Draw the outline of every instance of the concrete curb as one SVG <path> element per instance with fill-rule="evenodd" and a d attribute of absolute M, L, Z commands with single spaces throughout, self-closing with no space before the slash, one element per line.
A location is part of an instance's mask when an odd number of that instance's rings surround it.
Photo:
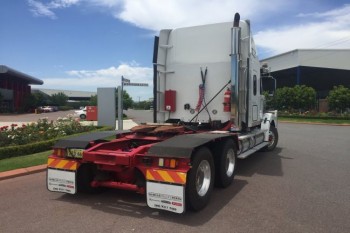
<path fill-rule="evenodd" d="M 45 165 L 40 165 L 26 168 L 22 168 L 9 171 L 4 172 L 0 172 L 0 181 L 3 180 L 9 179 L 17 177 L 31 174 L 41 172 L 46 170 L 47 166 L 47 164 L 43 164 Z"/>

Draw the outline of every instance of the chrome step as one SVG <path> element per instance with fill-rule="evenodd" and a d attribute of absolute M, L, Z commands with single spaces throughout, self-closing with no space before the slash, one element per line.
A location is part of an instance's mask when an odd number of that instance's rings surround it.
<path fill-rule="evenodd" d="M 261 130 L 259 129 L 246 134 L 239 135 L 238 140 L 239 138 L 239 144 L 237 152 L 237 158 L 243 159 L 254 153 L 269 144 L 267 143 L 269 142 L 264 141 L 265 132 L 267 132 L 265 130 Z"/>
<path fill-rule="evenodd" d="M 264 142 L 260 144 L 237 156 L 237 158 L 241 159 L 245 159 L 246 158 L 250 155 L 258 151 L 264 147 L 268 145 L 268 142 Z"/>

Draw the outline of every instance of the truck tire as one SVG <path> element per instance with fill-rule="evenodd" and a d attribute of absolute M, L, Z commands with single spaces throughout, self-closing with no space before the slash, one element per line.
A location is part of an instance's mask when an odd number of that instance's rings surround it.
<path fill-rule="evenodd" d="M 214 164 L 212 154 L 208 148 L 203 147 L 194 153 L 192 163 L 192 167 L 189 172 L 187 176 L 186 195 L 186 201 L 187 205 L 191 210 L 198 211 L 204 208 L 208 203 L 213 189 L 214 179 Z"/>
<path fill-rule="evenodd" d="M 269 135 L 269 143 L 266 147 L 262 148 L 262 151 L 272 151 L 276 148 L 278 141 L 278 132 L 276 128 L 272 125 L 270 126 Z"/>
<path fill-rule="evenodd" d="M 91 164 L 83 164 L 78 168 L 77 177 L 77 186 L 78 192 L 85 193 L 96 193 L 100 191 L 100 188 L 96 188 L 91 186 L 91 182 L 92 182 L 94 178 L 95 170 L 94 166 Z"/>
<path fill-rule="evenodd" d="M 232 139 L 228 139 L 221 143 L 217 146 L 218 156 L 214 159 L 216 159 L 216 174 L 215 178 L 216 180 L 215 185 L 219 187 L 225 188 L 229 186 L 232 182 L 234 178 L 236 169 L 236 161 L 237 151 L 235 143 Z"/>
<path fill-rule="evenodd" d="M 80 119 L 86 119 L 86 115 L 85 114 L 81 114 L 80 117 Z"/>

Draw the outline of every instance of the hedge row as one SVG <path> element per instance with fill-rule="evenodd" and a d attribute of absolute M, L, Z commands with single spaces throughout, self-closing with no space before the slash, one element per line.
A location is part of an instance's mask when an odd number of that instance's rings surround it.
<path fill-rule="evenodd" d="M 332 116 L 310 116 L 294 115 L 287 115 L 279 114 L 278 117 L 292 118 L 295 119 L 312 119 L 329 120 L 350 120 L 350 116 L 338 116 L 340 117 Z"/>
<path fill-rule="evenodd" d="M 25 155 L 41 152 L 46 151 L 52 149 L 53 145 L 59 140 L 63 138 L 67 138 L 73 136 L 89 133 L 89 132 L 83 132 L 85 133 L 81 133 L 67 136 L 58 138 L 51 139 L 44 141 L 37 142 L 24 145 L 4 147 L 0 148 L 0 160 L 3 159 Z M 91 131 L 90 132 L 92 132 L 110 130 L 110 128 L 108 127 L 104 127 Z"/>

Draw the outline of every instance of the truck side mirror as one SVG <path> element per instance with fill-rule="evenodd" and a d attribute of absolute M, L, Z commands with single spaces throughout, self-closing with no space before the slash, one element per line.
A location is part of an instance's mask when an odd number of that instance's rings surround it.
<path fill-rule="evenodd" d="M 261 81 L 261 86 L 262 90 L 261 94 L 264 91 L 268 92 L 268 95 L 273 97 L 276 91 L 276 79 L 271 76 L 262 76 Z"/>

